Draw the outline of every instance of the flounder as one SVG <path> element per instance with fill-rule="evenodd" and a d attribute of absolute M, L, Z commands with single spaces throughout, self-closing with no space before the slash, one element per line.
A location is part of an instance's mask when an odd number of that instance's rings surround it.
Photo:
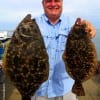
<path fill-rule="evenodd" d="M 8 45 L 6 48 L 3 61 L 3 67 L 6 73 L 10 78 L 11 80 L 14 84 L 21 94 L 22 96 L 22 100 L 31 100 L 31 96 L 33 96 L 36 91 L 42 83 L 48 79 L 49 69 L 48 55 L 46 51 L 45 44 L 38 26 L 36 23 L 35 19 L 31 19 L 31 14 L 28 14 L 20 23 L 14 32 Z"/>
<path fill-rule="evenodd" d="M 78 18 L 75 23 L 71 30 L 70 31 L 68 35 L 67 42 L 66 40 L 65 50 L 63 54 L 63 59 L 65 63 L 66 69 L 66 70 L 71 77 L 75 80 L 75 82 L 72 88 L 72 92 L 78 95 L 79 96 L 83 96 L 85 95 L 84 88 L 82 86 L 82 82 L 83 82 L 91 78 L 95 73 L 97 66 L 98 63 L 97 58 L 97 53 L 95 45 L 91 39 L 89 35 L 89 28 L 88 30 L 85 23 L 81 24 L 81 20 L 82 19 Z"/>

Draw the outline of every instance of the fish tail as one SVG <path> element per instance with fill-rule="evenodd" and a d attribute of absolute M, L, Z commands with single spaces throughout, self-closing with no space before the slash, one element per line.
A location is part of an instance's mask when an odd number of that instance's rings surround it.
<path fill-rule="evenodd" d="M 31 97 L 26 95 L 27 96 L 23 95 L 22 96 L 22 100 L 31 100 Z"/>
<path fill-rule="evenodd" d="M 72 88 L 72 92 L 76 94 L 78 96 L 85 96 L 85 92 L 83 87 L 81 83 L 82 82 L 75 82 L 75 83 Z"/>

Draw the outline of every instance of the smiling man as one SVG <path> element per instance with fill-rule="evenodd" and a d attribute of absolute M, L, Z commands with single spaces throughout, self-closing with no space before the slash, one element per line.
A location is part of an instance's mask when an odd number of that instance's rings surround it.
<path fill-rule="evenodd" d="M 48 80 L 44 82 L 36 92 L 34 96 L 30 99 L 35 100 L 77 100 L 77 98 L 75 94 L 71 92 L 71 91 L 74 81 L 73 79 L 69 77 L 68 73 L 66 71 L 64 61 L 62 59 L 62 55 L 64 51 L 65 47 L 66 40 L 71 27 L 75 22 L 71 20 L 69 16 L 64 16 L 66 15 L 62 14 L 63 8 L 63 0 L 42 0 L 43 10 L 44 8 L 44 14 L 43 14 L 40 16 L 35 18 L 36 21 L 39 27 L 45 42 L 47 52 L 49 56 L 49 75 Z M 85 21 L 90 24 L 90 28 L 91 32 L 90 36 L 93 38 L 95 35 L 95 30 L 93 26 L 92 26 L 89 22 Z"/>

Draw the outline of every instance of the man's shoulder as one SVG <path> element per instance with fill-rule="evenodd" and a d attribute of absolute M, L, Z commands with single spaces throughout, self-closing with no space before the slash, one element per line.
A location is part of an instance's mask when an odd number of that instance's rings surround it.
<path fill-rule="evenodd" d="M 60 17 L 60 18 L 67 19 L 71 19 L 71 16 L 68 15 L 64 13 L 62 13 Z"/>
<path fill-rule="evenodd" d="M 61 18 L 63 24 L 68 25 L 71 27 L 75 22 L 75 18 L 73 16 L 65 15 L 67 14 L 62 14 L 60 18 Z"/>
<path fill-rule="evenodd" d="M 35 16 L 34 19 L 39 20 L 44 18 L 44 14 L 40 14 L 42 15 Z"/>

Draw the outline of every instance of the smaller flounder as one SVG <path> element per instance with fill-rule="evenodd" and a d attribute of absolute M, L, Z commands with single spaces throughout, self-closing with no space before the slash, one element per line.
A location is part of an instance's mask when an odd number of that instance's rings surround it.
<path fill-rule="evenodd" d="M 71 77 L 75 80 L 75 82 L 72 88 L 72 92 L 73 92 L 79 96 L 83 96 L 85 95 L 84 88 L 82 86 L 82 82 L 83 82 L 91 78 L 95 73 L 97 66 L 97 55 L 96 48 L 90 37 L 89 33 L 90 31 L 86 26 L 85 22 L 81 23 L 81 19 L 79 17 L 70 31 L 66 43 L 65 50 L 63 54 L 63 59 L 65 63 L 66 69 L 66 70 Z"/>

